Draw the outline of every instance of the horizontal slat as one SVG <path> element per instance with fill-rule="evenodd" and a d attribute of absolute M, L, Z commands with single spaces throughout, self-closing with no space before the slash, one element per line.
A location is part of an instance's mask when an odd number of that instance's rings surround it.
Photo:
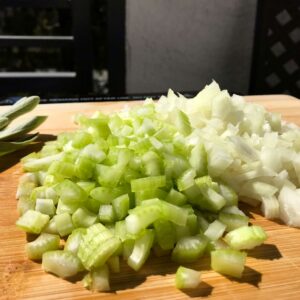
<path fill-rule="evenodd" d="M 74 73 L 73 76 L 58 77 L 57 74 L 53 77 L 46 76 L 46 73 L 44 77 L 34 77 L 32 74 L 32 77 L 28 76 L 24 78 L 25 77 L 14 77 L 6 78 L 0 77 L 0 92 L 3 94 L 15 95 L 16 91 L 21 92 L 28 94 L 32 94 L 32 93 L 41 95 L 45 93 L 49 94 L 54 93 L 60 93 L 62 94 L 75 92 L 73 91 L 77 89 L 73 87 L 79 87 L 77 92 L 80 92 L 80 85 L 77 78 L 76 78 Z"/>
<path fill-rule="evenodd" d="M 27 36 L 5 35 L 1 35 L 0 38 L 0 46 L 18 46 L 45 47 L 58 46 L 56 47 L 63 46 L 69 46 L 73 44 L 74 38 L 73 36 Z"/>
<path fill-rule="evenodd" d="M 36 78 L 74 78 L 76 77 L 76 73 L 74 72 L 4 72 L 0 73 L 0 80 L 7 79 L 12 79 L 10 78 L 17 79 Z"/>
<path fill-rule="evenodd" d="M 49 1 L 45 0 L 1 0 L 0 3 L 0 7 L 5 7 L 3 6 L 12 7 L 31 7 L 50 8 L 61 8 L 70 7 L 70 4 L 71 0 L 53 0 Z"/>

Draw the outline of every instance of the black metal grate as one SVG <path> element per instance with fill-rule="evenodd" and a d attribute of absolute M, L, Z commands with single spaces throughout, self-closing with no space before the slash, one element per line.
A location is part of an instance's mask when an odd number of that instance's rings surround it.
<path fill-rule="evenodd" d="M 266 94 L 283 93 L 293 95 L 299 98 L 300 94 L 300 0 L 258 0 L 256 32 L 253 55 L 253 62 L 250 89 L 250 94 Z"/>

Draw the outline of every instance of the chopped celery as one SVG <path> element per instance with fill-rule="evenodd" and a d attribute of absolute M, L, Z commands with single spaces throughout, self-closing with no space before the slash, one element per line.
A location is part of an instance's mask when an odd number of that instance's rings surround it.
<path fill-rule="evenodd" d="M 80 186 L 73 182 L 69 180 L 65 180 L 59 184 L 58 191 L 59 194 L 61 199 L 65 204 L 72 203 L 72 204 L 81 203 L 85 201 L 87 197 L 87 195 L 83 189 Z"/>
<path fill-rule="evenodd" d="M 69 251 L 77 255 L 78 250 L 83 236 L 86 232 L 86 229 L 84 228 L 78 228 L 74 230 L 73 230 L 71 234 L 69 235 L 64 247 L 64 250 Z"/>
<path fill-rule="evenodd" d="M 83 236 L 79 248 L 78 252 L 78 256 L 87 270 L 92 270 L 90 269 L 102 266 L 113 253 L 117 250 L 120 245 L 120 240 L 111 233 L 106 227 L 99 223 L 97 223 L 88 228 L 86 232 Z"/>
<path fill-rule="evenodd" d="M 249 221 L 249 219 L 247 216 L 238 214 L 229 213 L 221 211 L 219 214 L 219 219 L 222 223 L 226 225 L 226 231 L 231 231 L 240 227 L 247 226 Z"/>
<path fill-rule="evenodd" d="M 61 237 L 69 235 L 72 231 L 73 231 L 74 227 L 72 220 L 71 215 L 67 213 L 61 213 L 63 214 L 56 215 L 54 218 L 56 226 L 56 228 Z"/>
<path fill-rule="evenodd" d="M 222 236 L 225 231 L 226 227 L 226 225 L 217 220 L 216 220 L 210 224 L 204 233 L 205 236 L 209 238 L 209 240 L 214 241 L 218 240 Z"/>
<path fill-rule="evenodd" d="M 182 191 L 187 189 L 193 186 L 194 184 L 194 179 L 196 176 L 196 171 L 193 169 L 187 169 L 177 180 L 177 186 L 179 191 Z"/>
<path fill-rule="evenodd" d="M 153 244 L 154 238 L 154 232 L 151 230 L 145 230 L 145 232 L 139 237 L 135 240 L 132 252 L 128 258 L 127 262 L 130 267 L 137 271 L 141 268 L 147 259 L 150 253 L 151 248 Z"/>
<path fill-rule="evenodd" d="M 166 176 L 162 176 L 153 176 L 136 179 L 132 180 L 131 183 L 131 191 L 134 192 L 141 190 L 153 189 L 161 187 L 164 187 L 166 184 Z"/>
<path fill-rule="evenodd" d="M 110 223 L 114 222 L 115 218 L 115 214 L 113 208 L 114 207 L 110 204 L 104 204 L 100 206 L 99 211 L 98 217 L 99 217 L 100 222 L 105 223 Z"/>
<path fill-rule="evenodd" d="M 204 253 L 207 245 L 208 241 L 206 237 L 201 235 L 195 235 L 197 236 L 184 237 L 179 240 L 176 245 L 172 252 L 172 260 L 173 260 L 179 263 L 188 263 L 197 261 Z"/>
<path fill-rule="evenodd" d="M 114 211 L 115 214 L 118 220 L 122 220 L 127 216 L 129 208 L 130 202 L 130 200 L 128 194 L 124 194 L 112 200 L 112 204 Z"/>
<path fill-rule="evenodd" d="M 175 235 L 174 228 L 171 222 L 166 220 L 158 220 L 154 222 L 154 228 L 157 241 L 160 247 L 164 250 L 169 250 L 174 248 L 174 245 L 176 241 L 175 239 Z"/>
<path fill-rule="evenodd" d="M 211 265 L 212 269 L 219 273 L 226 275 L 229 275 L 234 277 L 241 278 L 245 263 L 246 259 L 246 253 L 231 249 L 217 249 L 219 250 L 212 251 L 211 254 Z"/>
<path fill-rule="evenodd" d="M 227 233 L 224 239 L 228 245 L 232 248 L 237 250 L 244 249 L 251 249 L 255 247 L 260 245 L 266 240 L 267 236 L 264 230 L 259 226 L 245 226 L 234 230 Z"/>
<path fill-rule="evenodd" d="M 82 271 L 82 266 L 80 261 L 73 253 L 69 251 L 59 250 L 52 250 L 54 251 L 49 251 L 43 254 L 42 259 L 42 267 L 46 272 L 50 272 L 62 278 L 70 277 L 75 275 L 79 272 Z"/>
<path fill-rule="evenodd" d="M 247 103 L 239 96 L 230 96 L 227 91 L 221 91 L 215 81 L 195 97 L 187 100 L 171 91 L 157 102 L 148 99 L 143 105 L 107 115 L 97 111 L 91 118 L 82 115 L 76 116 L 76 122 L 80 127 L 77 131 L 58 135 L 57 140 L 46 144 L 41 151 L 22 159 L 24 170 L 29 171 L 20 181 L 17 193 L 19 211 L 21 216 L 16 224 L 26 231 L 41 235 L 26 247 L 29 257 L 37 260 L 43 255 L 43 268 L 62 277 L 72 276 L 82 270 L 89 271 L 83 283 L 94 291 L 110 290 L 108 266 L 112 273 L 120 271 L 120 257 L 127 261 L 129 266 L 138 271 L 147 259 L 151 250 L 158 256 L 171 255 L 173 260 L 184 263 L 193 262 L 206 253 L 211 252 L 213 268 L 221 273 L 238 277 L 243 273 L 245 254 L 236 250 L 249 249 L 263 242 L 267 235 L 256 226 L 248 227 L 249 219 L 238 207 L 238 196 L 244 196 L 241 200 L 260 205 L 267 218 L 279 217 L 292 226 L 299 226 L 299 203 L 300 163 L 300 131 L 295 127 L 283 123 L 278 115 L 272 114 L 257 106 Z M 200 280 L 199 272 L 179 267 L 176 277 L 176 285 L 180 288 L 196 287 Z M 59 248 L 60 236 L 66 241 L 63 251 L 51 251 Z M 224 231 L 228 232 L 223 239 Z"/>
<path fill-rule="evenodd" d="M 83 282 L 84 287 L 85 287 L 93 291 L 100 292 L 110 291 L 109 274 L 109 270 L 107 266 L 108 265 L 104 265 L 100 267 L 94 270 L 93 270 L 84 277 Z"/>
<path fill-rule="evenodd" d="M 176 288 L 181 289 L 186 289 L 195 288 L 200 284 L 201 280 L 201 273 L 192 269 L 180 266 L 177 270 L 175 280 L 175 284 Z"/>
<path fill-rule="evenodd" d="M 56 250 L 59 249 L 60 241 L 60 237 L 57 235 L 50 234 L 46 233 L 42 233 L 42 234 L 38 236 L 38 238 L 31 242 L 26 244 L 26 250 L 27 256 L 31 259 L 35 260 L 36 259 L 41 259 L 43 254 L 48 251 L 52 250 Z"/>
<path fill-rule="evenodd" d="M 43 214 L 37 211 L 32 210 L 28 210 L 17 220 L 16 225 L 25 231 L 30 233 L 34 233 L 37 234 L 41 232 L 44 227 L 45 227 L 49 220 L 50 219 L 48 215 Z"/>
<path fill-rule="evenodd" d="M 97 219 L 97 215 L 94 214 L 85 208 L 79 208 L 73 213 L 72 217 L 72 221 L 75 227 L 89 227 L 95 223 Z"/>
<path fill-rule="evenodd" d="M 42 199 L 38 198 L 37 200 L 36 198 L 36 203 L 35 210 L 47 215 L 52 216 L 56 213 L 55 212 L 56 209 L 52 199 Z"/>
<path fill-rule="evenodd" d="M 179 192 L 172 188 L 168 194 L 165 200 L 170 203 L 178 206 L 182 206 L 182 205 L 186 204 L 187 200 L 187 197 L 183 194 Z"/>
<path fill-rule="evenodd" d="M 155 205 L 141 206 L 137 207 L 129 212 L 129 215 L 125 218 L 126 225 L 128 232 L 132 234 L 136 234 L 146 228 L 155 221 L 160 218 L 162 214 L 162 210 L 160 205 L 154 204 Z"/>

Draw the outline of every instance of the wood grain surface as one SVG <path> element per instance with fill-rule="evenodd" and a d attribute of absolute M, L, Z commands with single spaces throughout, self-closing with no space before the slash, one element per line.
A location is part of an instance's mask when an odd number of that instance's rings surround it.
<path fill-rule="evenodd" d="M 39 299 L 43 300 L 58 299 L 177 299 L 199 298 L 220 299 L 300 299 L 300 229 L 292 228 L 263 218 L 259 212 L 245 206 L 243 208 L 251 217 L 251 223 L 263 226 L 269 237 L 265 244 L 249 252 L 242 280 L 236 280 L 218 274 L 210 269 L 210 264 L 208 256 L 203 258 L 191 267 L 202 271 L 202 282 L 197 289 L 186 291 L 177 290 L 174 286 L 174 280 L 177 267 L 169 258 L 161 258 L 151 257 L 142 269 L 138 272 L 133 271 L 122 262 L 121 273 L 112 276 L 111 281 L 112 292 L 95 294 L 85 289 L 77 278 L 68 281 L 43 272 L 39 263 L 28 260 L 25 254 L 24 248 L 26 241 L 26 235 L 14 225 L 18 217 L 16 209 L 16 202 L 15 195 L 18 179 L 22 173 L 19 159 L 26 154 L 41 149 L 42 143 L 22 151 L 0 158 L 0 299 Z M 89 114 L 96 110 L 100 110 L 107 113 L 118 110 L 125 105 L 137 105 L 138 102 L 112 102 L 104 103 L 50 104 L 39 106 L 33 114 L 45 114 L 49 116 L 48 120 L 40 127 L 41 140 L 47 140 L 55 137 L 56 133 L 75 129 L 71 116 L 79 112 Z M 264 106 L 271 111 L 280 112 L 285 120 L 300 124 L 300 101 L 288 96 L 278 95 L 274 96 L 248 96 L 247 101 L 258 103 Z M 0 106 L 0 111 L 6 108 Z"/>

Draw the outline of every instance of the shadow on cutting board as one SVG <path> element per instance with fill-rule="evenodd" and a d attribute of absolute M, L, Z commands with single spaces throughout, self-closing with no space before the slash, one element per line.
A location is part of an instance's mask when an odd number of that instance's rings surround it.
<path fill-rule="evenodd" d="M 53 135 L 44 134 L 40 134 L 37 140 L 37 141 L 23 149 L 16 151 L 6 155 L 0 157 L 0 173 L 8 169 L 13 166 L 19 162 L 21 158 L 33 152 L 36 152 L 41 150 L 44 145 L 44 142 L 53 140 L 57 137 Z"/>
<path fill-rule="evenodd" d="M 248 250 L 248 256 L 256 258 L 256 259 L 273 260 L 282 258 L 282 256 L 276 245 L 272 244 L 263 244 L 251 250 Z"/>

